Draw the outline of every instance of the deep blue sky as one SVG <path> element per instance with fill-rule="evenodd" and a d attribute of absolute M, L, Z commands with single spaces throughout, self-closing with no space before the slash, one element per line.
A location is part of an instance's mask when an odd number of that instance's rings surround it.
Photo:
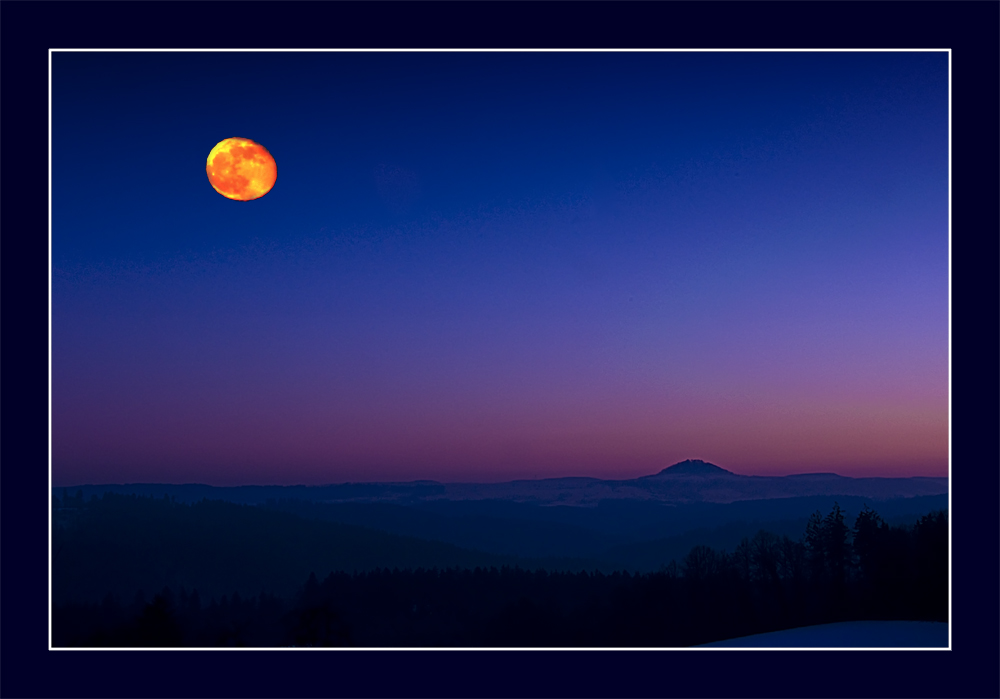
<path fill-rule="evenodd" d="M 53 478 L 56 485 L 89 482 L 319 483 L 352 480 L 487 480 L 564 475 L 636 477 L 685 458 L 702 458 L 743 474 L 837 471 L 846 475 L 945 475 L 947 471 L 948 95 L 947 53 L 59 53 L 52 59 Z M 214 192 L 205 175 L 205 159 L 216 142 L 236 135 L 262 143 L 276 159 L 279 177 L 271 193 L 253 202 L 233 202 Z"/>

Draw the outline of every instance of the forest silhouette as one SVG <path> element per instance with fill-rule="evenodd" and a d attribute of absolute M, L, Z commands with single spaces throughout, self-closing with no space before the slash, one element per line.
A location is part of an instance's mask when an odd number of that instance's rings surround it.
<path fill-rule="evenodd" d="M 923 515 L 910 526 L 890 526 L 876 511 L 864 506 L 851 527 L 838 504 L 825 515 L 815 511 L 798 540 L 761 530 L 729 551 L 696 545 L 679 561 L 666 561 L 656 573 L 568 569 L 566 560 L 548 569 L 536 561 L 534 568 L 476 551 L 329 522 L 314 523 L 310 539 L 292 515 L 216 501 L 184 505 L 170 500 L 108 494 L 85 502 L 81 493 L 58 501 L 53 553 L 53 646 L 58 647 L 287 647 L 680 647 L 809 625 L 858 620 L 948 620 L 948 527 L 946 510 Z M 256 593 L 235 589 L 218 594 L 219 585 L 233 578 L 231 567 L 255 564 L 271 577 L 260 578 L 261 570 L 243 571 L 253 580 L 268 580 Z M 322 579 L 302 567 L 316 551 L 349 563 Z M 171 583 L 156 591 L 128 587 L 143 567 L 158 569 Z M 129 539 L 146 554 L 124 558 L 101 546 L 112 531 Z M 238 532 L 245 551 L 219 550 L 207 533 L 222 526 Z M 379 548 L 397 547 L 393 559 L 411 564 L 378 567 Z M 75 580 L 90 580 L 90 590 L 74 590 Z M 96 598 L 96 579 L 107 583 Z M 274 559 L 274 550 L 284 551 L 284 559 Z"/>

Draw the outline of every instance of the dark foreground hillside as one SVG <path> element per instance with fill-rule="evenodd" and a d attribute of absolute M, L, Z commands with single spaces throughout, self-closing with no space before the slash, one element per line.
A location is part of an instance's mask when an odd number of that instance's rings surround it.
<path fill-rule="evenodd" d="M 334 522 L 307 520 L 294 514 L 257 507 L 216 501 L 204 501 L 188 505 L 168 500 L 109 493 L 89 500 L 67 495 L 54 510 L 53 545 L 53 602 L 100 602 L 109 592 L 127 599 L 141 589 L 151 593 L 164 587 L 198 589 L 206 599 L 236 592 L 247 597 L 262 592 L 290 598 L 312 571 L 324 577 L 332 571 L 363 571 L 378 568 L 437 568 L 516 565 L 527 568 L 572 569 L 600 566 L 597 562 L 580 559 L 530 559 L 484 553 L 434 541 L 389 534 L 373 529 Z"/>
<path fill-rule="evenodd" d="M 686 646 L 800 626 L 865 619 L 947 620 L 947 516 L 943 511 L 927 515 L 908 527 L 890 527 L 873 510 L 862 510 L 851 528 L 836 505 L 825 517 L 816 512 L 798 541 L 761 531 L 729 552 L 696 545 L 683 559 L 655 573 L 550 572 L 507 566 L 438 567 L 422 566 L 302 576 L 296 595 L 232 593 L 215 598 L 184 584 L 166 586 L 151 597 L 134 589 L 128 597 L 109 591 L 100 603 L 57 602 L 53 612 L 55 646 L 174 646 L 539 647 L 588 646 L 593 647 Z M 159 541 L 147 540 L 150 561 L 156 558 Z M 155 501 L 138 499 L 129 506 L 154 508 Z M 59 583 L 67 593 L 75 582 L 68 576 Z M 198 571 L 178 570 L 173 572 L 195 580 Z M 266 536 L 261 530 L 249 530 L 250 538 Z M 68 573 L 66 566 L 56 568 L 55 577 Z M 65 523 L 64 533 L 82 525 Z"/>

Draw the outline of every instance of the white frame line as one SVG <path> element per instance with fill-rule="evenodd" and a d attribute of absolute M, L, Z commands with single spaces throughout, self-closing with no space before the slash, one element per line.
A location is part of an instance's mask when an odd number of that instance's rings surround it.
<path fill-rule="evenodd" d="M 723 48 L 715 49 L 615 48 L 521 49 L 499 48 L 335 48 L 243 49 L 57 48 L 49 48 L 48 54 L 48 395 L 48 649 L 76 651 L 157 650 L 200 651 L 204 650 L 239 651 L 273 650 L 376 651 L 384 650 L 445 651 L 562 651 L 749 651 L 770 650 L 823 651 L 912 650 L 935 651 L 952 649 L 952 606 L 953 596 L 952 573 L 952 261 L 952 50 L 944 48 L 868 49 L 809 48 L 795 49 Z M 107 647 L 95 648 L 71 647 L 54 647 L 52 643 L 52 317 L 52 54 L 61 52 L 74 53 L 86 52 L 119 53 L 152 52 L 163 53 L 266 52 L 289 53 L 402 53 L 412 52 L 433 53 L 748 53 L 903 53 L 910 52 L 925 53 L 946 52 L 948 56 L 948 419 L 948 571 L 949 589 L 948 612 L 948 647 L 892 647 L 858 648 L 853 647 L 765 648 L 736 647 L 628 648 L 451 648 L 402 647 L 384 648 L 301 648 L 265 647 L 242 648 L 188 647 L 166 648 Z"/>

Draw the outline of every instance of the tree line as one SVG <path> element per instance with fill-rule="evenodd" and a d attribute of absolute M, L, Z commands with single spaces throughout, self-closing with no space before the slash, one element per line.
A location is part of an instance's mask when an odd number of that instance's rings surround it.
<path fill-rule="evenodd" d="M 672 561 L 657 572 L 645 574 L 528 570 L 514 566 L 462 568 L 385 568 L 356 573 L 334 572 L 321 581 L 312 573 L 294 596 L 283 598 L 264 591 L 252 597 L 236 593 L 206 600 L 195 590 L 163 588 L 149 600 L 142 591 L 126 602 L 109 593 L 101 604 L 61 604 L 53 609 L 54 646 L 153 647 L 278 646 L 437 647 L 680 647 L 795 627 L 839 621 L 882 619 L 948 621 L 948 524 L 945 510 L 927 514 L 910 526 L 891 526 L 866 505 L 850 528 L 838 504 L 827 514 L 813 513 L 799 541 L 762 531 L 745 539 L 731 552 L 696 545 L 679 563 Z"/>

